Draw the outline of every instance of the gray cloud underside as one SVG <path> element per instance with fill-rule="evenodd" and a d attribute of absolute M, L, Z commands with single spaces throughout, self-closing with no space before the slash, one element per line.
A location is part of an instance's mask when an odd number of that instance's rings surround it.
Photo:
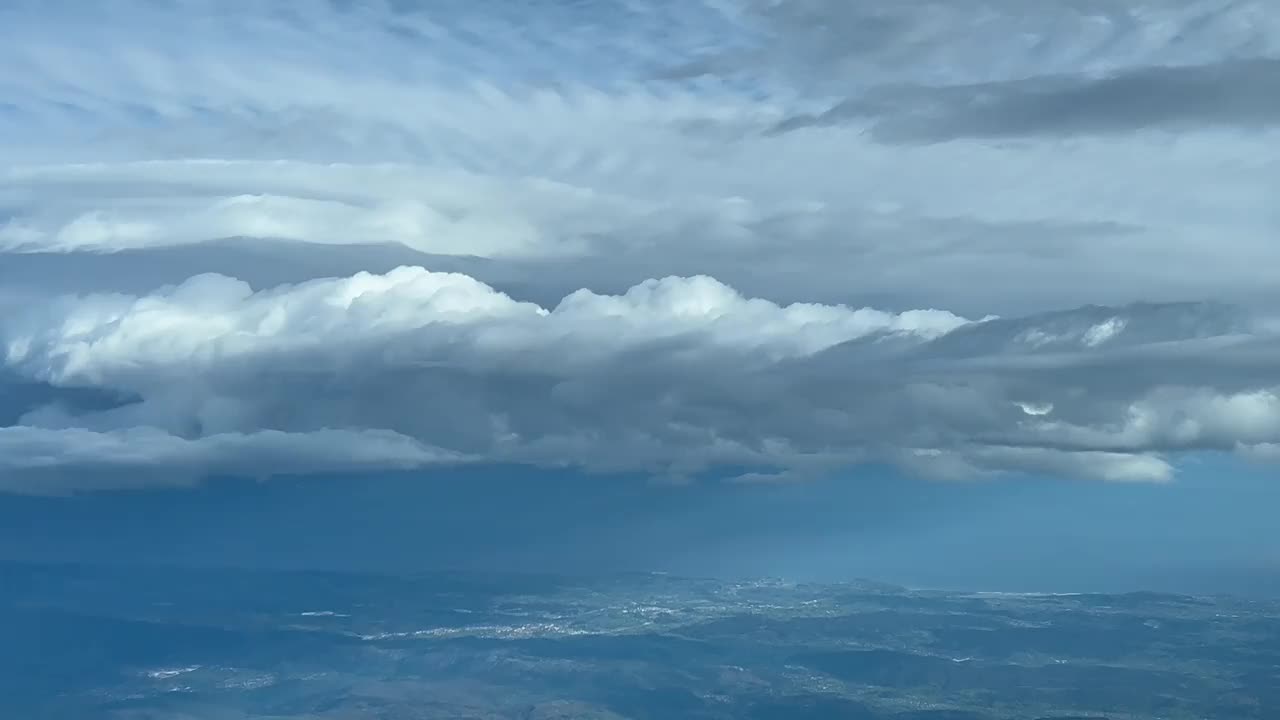
<path fill-rule="evenodd" d="M 1132 69 L 1102 78 L 1042 77 L 961 86 L 878 88 L 840 103 L 821 114 L 791 117 L 775 126 L 774 133 L 852 121 L 868 122 L 874 137 L 889 142 L 937 142 L 967 138 L 989 139 L 1114 134 L 1153 129 L 1172 132 L 1211 127 L 1258 129 L 1280 125 L 1280 59 L 1240 59 L 1205 65 Z"/>

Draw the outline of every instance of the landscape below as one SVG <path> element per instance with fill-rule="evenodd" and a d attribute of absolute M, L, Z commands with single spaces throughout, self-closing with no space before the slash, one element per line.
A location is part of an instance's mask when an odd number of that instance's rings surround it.
<path fill-rule="evenodd" d="M 0 666 L 0 714 L 7 718 L 312 718 L 827 718 L 933 720 L 1112 718 L 1272 719 L 1280 705 L 1280 602 L 1155 594 L 1042 595 L 914 591 L 875 583 L 795 584 L 779 581 L 732 582 L 636 573 L 586 579 L 514 574 L 436 573 L 414 575 L 63 566 L 0 564 Z"/>

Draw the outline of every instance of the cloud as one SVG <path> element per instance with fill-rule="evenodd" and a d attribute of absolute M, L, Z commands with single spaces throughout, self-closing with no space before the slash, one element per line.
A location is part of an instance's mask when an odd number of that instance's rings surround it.
<path fill-rule="evenodd" d="M 1228 57 L 1262 57 L 1280 54 L 1276 21 L 1264 0 L 1210 0 L 1203 2 L 1157 0 L 1136 5 L 1118 0 L 1073 0 L 1049 3 L 1008 0 L 960 0 L 956 2 L 846 3 L 839 0 L 746 0 L 727 4 L 740 10 L 729 14 L 740 27 L 749 28 L 755 41 L 748 52 L 736 49 L 703 59 L 697 70 L 719 74 L 754 71 L 767 63 L 790 84 L 808 83 L 828 90 L 864 86 L 867 78 L 886 85 L 927 78 L 929 85 L 957 85 L 1086 71 L 1109 75 L 1140 67 L 1206 64 Z"/>
<path fill-rule="evenodd" d="M 582 251 L 593 226 L 586 200 L 599 206 L 593 214 L 637 212 L 620 201 L 546 182 L 499 179 L 458 171 L 439 171 L 391 166 L 311 165 L 304 163 L 197 160 L 190 161 L 21 167 L 10 170 L 9 181 L 32 210 L 0 225 L 0 251 L 22 253 L 117 252 L 247 237 L 330 245 L 395 243 L 423 253 L 480 256 L 558 255 Z M 49 198 L 50 189 L 74 187 L 76 192 Z M 561 230 L 561 237 L 550 237 L 548 225 Z"/>
<path fill-rule="evenodd" d="M 204 472 L 307 472 L 324 467 L 398 467 L 475 460 L 642 471 L 677 481 L 719 465 L 749 481 L 790 481 L 871 460 L 943 477 L 1029 472 L 1124 480 L 1169 480 L 1182 453 L 1232 451 L 1265 456 L 1275 444 L 1276 328 L 1260 320 L 1280 299 L 1280 288 L 1262 268 L 1278 266 L 1280 141 L 1270 87 L 1280 28 L 1263 0 L 1033 3 L 983 0 L 857 3 L 828 0 L 467 4 L 122 0 L 105 9 L 22 1 L 0 7 L 0 422 L 11 450 L 9 489 L 184 481 Z"/>
<path fill-rule="evenodd" d="M 1275 462 L 1280 461 L 1280 443 L 1263 443 L 1250 446 L 1245 446 L 1241 448 L 1246 457 L 1260 461 L 1271 462 Z"/>
<path fill-rule="evenodd" d="M 1264 83 L 1277 52 L 1271 16 L 1259 2 L 1054 3 L 849 3 L 815 0 L 668 3 L 652 7 L 608 1 L 570 10 L 543 3 L 476 9 L 419 4 L 314 3 L 301 12 L 277 3 L 186 3 L 128 0 L 99 13 L 30 2 L 6 4 L 0 59 L 0 282 L 22 285 L 35 263 L 53 280 L 92 265 L 95 284 L 69 290 L 118 289 L 129 274 L 151 273 L 124 289 L 137 292 L 213 268 L 188 266 L 164 272 L 151 257 L 192 257 L 260 287 L 363 270 L 386 272 L 385 246 L 408 249 L 396 262 L 452 268 L 548 302 L 583 286 L 617 293 L 651 276 L 707 274 L 764 297 L 902 307 L 936 306 L 976 315 L 1158 299 L 1220 298 L 1247 303 L 1276 301 L 1276 287 L 1255 269 L 1280 260 L 1274 239 L 1280 221 L 1267 190 L 1280 176 Z M 830 126 L 779 135 L 767 132 L 789 118 L 817 117 L 835 105 L 863 113 Z M 274 270 L 227 240 L 303 244 Z M 89 254 L 128 253 L 128 268 Z M 1178 141 L 1141 131 L 1163 123 Z M 943 142 L 896 145 L 906 135 Z"/>
<path fill-rule="evenodd" d="M 142 290 L 211 269 L 252 280 L 256 287 L 409 263 L 456 269 L 549 302 L 584 285 L 618 292 L 651 276 L 709 274 L 764 297 L 909 307 L 925 303 L 974 314 L 1159 298 L 1220 297 L 1249 302 L 1268 300 L 1277 292 L 1254 268 L 1280 258 L 1269 238 L 1275 226 L 1258 194 L 1274 167 L 1248 145 L 1188 145 L 1156 152 L 1112 142 L 1077 148 L 1065 158 L 1053 151 L 1013 153 L 993 148 L 918 148 L 893 152 L 861 140 L 857 173 L 821 163 L 814 142 L 777 139 L 741 162 L 773 167 L 792 189 L 768 188 L 742 196 L 714 196 L 728 177 L 667 194 L 610 188 L 607 182 L 573 184 L 410 165 L 184 160 L 19 167 L 9 171 L 12 218 L 0 222 L 0 236 L 10 242 L 0 278 L 10 288 L 68 281 L 67 290 Z M 1141 189 L 1157 176 L 1200 191 L 1180 201 Z M 1059 168 L 1034 184 L 1017 180 L 1044 167 Z M 982 178 L 967 177 L 958 169 L 970 165 L 988 169 Z M 1097 174 L 1118 161 L 1133 175 Z M 1135 274 L 1130 268 L 1159 262 L 1162 272 Z M 1210 243 L 1222 232 L 1233 233 L 1231 244 Z M 811 192 L 800 202 L 786 195 Z M 39 282 L 26 268 L 40 267 Z"/>
<path fill-rule="evenodd" d="M 100 432 L 77 428 L 54 429 L 24 426 L 0 427 L 0 492 L 49 495 L 105 489 L 190 485 L 211 476 L 267 477 L 286 474 L 297 475 L 381 469 L 409 469 L 438 464 L 465 463 L 465 457 L 427 447 L 397 433 L 373 430 L 346 431 L 330 430 L 300 433 L 265 430 L 248 433 L 222 433 L 187 439 L 147 426 Z"/>
<path fill-rule="evenodd" d="M 1101 135 L 1153 130 L 1172 132 L 1209 127 L 1267 129 L 1280 124 L 1280 60 L 1254 58 L 1223 61 L 1205 65 L 1136 68 L 1101 77 L 1054 76 L 945 87 L 889 87 L 840 103 L 819 114 L 787 118 L 774 129 L 778 132 L 848 121 L 870 122 L 873 136 L 888 142 L 936 142 L 966 138 L 988 139 Z"/>
<path fill-rule="evenodd" d="M 936 309 L 896 313 L 817 304 L 782 305 L 742 295 L 709 277 L 652 279 L 616 296 L 578 290 L 550 308 L 513 299 L 467 276 L 404 266 L 382 275 L 366 273 L 256 291 L 234 278 L 206 274 L 146 295 L 72 295 L 7 316 L 0 324 L 6 370 L 25 382 L 119 398 L 109 405 L 35 395 L 8 432 L 10 476 L 89 465 L 138 467 L 228 469 L 268 474 L 370 466 L 398 468 L 466 458 L 683 477 L 719 465 L 753 468 L 743 479 L 813 476 L 854 462 L 885 461 L 939 477 L 1035 472 L 1115 480 L 1168 480 L 1174 472 L 1169 457 L 1180 452 L 1263 448 L 1280 440 L 1276 336 L 1239 309 L 1193 304 L 1093 308 L 1026 318 L 969 320 Z M 75 452 L 44 451 L 51 443 L 64 443 Z M 9 487 L 39 488 L 26 478 Z"/>

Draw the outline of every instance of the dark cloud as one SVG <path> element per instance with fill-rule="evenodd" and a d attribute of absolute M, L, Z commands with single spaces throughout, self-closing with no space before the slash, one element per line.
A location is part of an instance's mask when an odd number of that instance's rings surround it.
<path fill-rule="evenodd" d="M 26 413 L 41 407 L 59 407 L 72 414 L 101 411 L 117 407 L 136 401 L 137 397 L 132 397 L 108 390 L 89 387 L 57 387 L 46 382 L 32 380 L 0 369 L 0 427 L 17 424 Z"/>
<path fill-rule="evenodd" d="M 789 118 L 774 127 L 774 132 L 854 121 L 869 124 L 874 137 L 889 142 L 933 142 L 969 138 L 989 139 L 1116 134 L 1150 129 L 1177 132 L 1213 127 L 1260 129 L 1280 125 L 1280 59 L 1258 58 L 1221 61 L 1210 65 L 1134 68 L 1099 78 L 1057 76 L 948 87 L 881 87 L 843 102 L 820 114 Z"/>

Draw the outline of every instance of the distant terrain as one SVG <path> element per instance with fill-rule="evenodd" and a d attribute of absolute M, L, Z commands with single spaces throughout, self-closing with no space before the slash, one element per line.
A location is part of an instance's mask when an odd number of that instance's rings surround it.
<path fill-rule="evenodd" d="M 335 573 L 102 568 L 0 564 L 0 717 L 18 720 L 313 718 L 707 719 L 732 718 L 795 720 L 826 718 L 917 720 L 1207 718 L 1272 720 L 1280 716 L 1280 602 L 1150 594 L 1025 595 L 925 592 L 867 583 L 800 585 L 778 581 L 728 582 L 640 574 L 580 579 L 511 574 L 431 574 L 396 576 Z"/>

